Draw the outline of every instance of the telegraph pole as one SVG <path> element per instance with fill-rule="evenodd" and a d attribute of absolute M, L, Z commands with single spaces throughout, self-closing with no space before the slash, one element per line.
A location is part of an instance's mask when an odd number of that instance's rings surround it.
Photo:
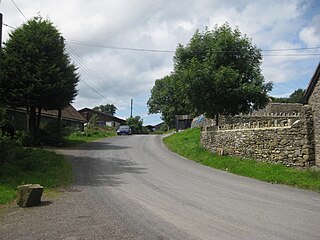
<path fill-rule="evenodd" d="M 133 99 L 131 99 L 131 112 L 130 116 L 132 119 L 132 115 L 133 105 Z"/>
<path fill-rule="evenodd" d="M 1 12 L 0 15 L 0 60 L 2 58 L 1 54 L 2 50 L 2 30 L 3 20 L 3 16 Z"/>

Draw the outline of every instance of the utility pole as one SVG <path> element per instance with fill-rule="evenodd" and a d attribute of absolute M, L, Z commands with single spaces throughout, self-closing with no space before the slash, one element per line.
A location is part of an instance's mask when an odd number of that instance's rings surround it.
<path fill-rule="evenodd" d="M 131 99 L 131 112 L 130 117 L 132 118 L 133 104 L 133 99 Z"/>
<path fill-rule="evenodd" d="M 1 12 L 0 15 L 0 60 L 2 58 L 1 54 L 2 50 L 2 30 L 3 20 L 3 16 Z"/>

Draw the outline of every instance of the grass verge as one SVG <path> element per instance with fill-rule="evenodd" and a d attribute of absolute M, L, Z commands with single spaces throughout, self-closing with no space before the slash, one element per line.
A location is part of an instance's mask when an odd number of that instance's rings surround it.
<path fill-rule="evenodd" d="M 57 154 L 51 151 L 38 149 L 26 148 L 19 146 L 13 141 L 4 139 L 0 139 L 0 151 L 2 154 L 0 161 L 0 206 L 12 202 L 16 197 L 16 188 L 18 185 L 32 183 L 38 183 L 45 187 L 45 194 L 52 196 L 57 194 L 57 190 L 71 184 L 72 180 L 72 167 L 71 163 L 65 160 L 63 156 Z M 65 144 L 68 148 L 80 144 L 108 137 L 116 136 L 116 131 L 96 130 L 89 130 L 84 133 L 77 133 L 69 135 L 65 140 Z"/>
<path fill-rule="evenodd" d="M 0 170 L 0 204 L 5 204 L 13 201 L 16 197 L 16 188 L 18 185 L 30 183 L 40 183 L 46 190 L 51 190 L 55 188 L 64 187 L 70 184 L 72 180 L 72 168 L 71 163 L 67 162 L 63 157 L 53 152 L 45 150 L 38 150 L 29 148 L 15 147 L 11 151 L 14 156 L 10 161 L 7 161 L 2 164 Z"/>
<path fill-rule="evenodd" d="M 282 165 L 260 162 L 253 160 L 227 156 L 220 156 L 212 154 L 211 152 L 203 148 L 200 143 L 200 129 L 189 129 L 172 135 L 164 139 L 164 141 L 168 148 L 182 156 L 199 163 L 208 166 L 233 173 L 238 175 L 245 176 L 272 183 L 283 184 L 320 192 L 320 171 L 317 171 L 308 169 L 302 170 L 294 168 L 290 168 Z"/>
<path fill-rule="evenodd" d="M 82 133 L 82 132 L 72 134 L 68 136 L 64 139 L 65 143 L 66 146 L 69 147 L 76 146 L 76 145 L 88 142 L 90 142 L 104 138 L 112 137 L 117 135 L 115 131 L 109 131 L 93 130 L 95 131 L 86 132 Z"/>

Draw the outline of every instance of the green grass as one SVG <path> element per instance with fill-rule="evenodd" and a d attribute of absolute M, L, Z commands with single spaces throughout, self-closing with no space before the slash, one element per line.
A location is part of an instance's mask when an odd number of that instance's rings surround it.
<path fill-rule="evenodd" d="M 70 135 L 65 138 L 65 144 L 67 147 L 71 147 L 76 145 L 88 142 L 90 142 L 104 138 L 112 137 L 117 135 L 115 131 L 108 131 L 96 130 L 93 130 L 89 131 L 85 131 L 84 133 L 78 132 L 80 133 L 75 133 Z"/>
<path fill-rule="evenodd" d="M 260 162 L 254 160 L 237 158 L 237 157 L 213 155 L 211 152 L 203 148 L 200 143 L 200 129 L 189 129 L 182 132 L 176 133 L 164 139 L 165 144 L 173 151 L 189 159 L 207 166 L 226 171 L 239 175 L 257 179 L 268 182 L 288 185 L 320 192 L 320 171 L 317 171 L 308 169 L 302 170 L 294 168 L 290 168 L 282 165 Z"/>
<path fill-rule="evenodd" d="M 68 186 L 72 181 L 72 164 L 65 160 L 63 156 L 57 154 L 51 151 L 46 150 L 18 147 L 17 147 L 15 142 L 8 139 L 0 139 L 0 152 L 2 156 L 0 163 L 0 205 L 9 203 L 16 198 L 16 188 L 18 185 L 32 183 L 38 183 L 45 187 L 45 193 L 52 195 L 56 195 L 56 190 L 62 187 Z M 65 140 L 65 145 L 68 147 L 72 147 L 76 145 L 108 137 L 116 136 L 116 132 L 103 129 L 104 130 L 94 130 L 90 129 L 82 133 L 77 133 L 69 135 Z"/>
<path fill-rule="evenodd" d="M 10 161 L 6 161 L 1 165 L 0 172 L 0 204 L 5 204 L 10 202 L 16 198 L 16 188 L 18 185 L 30 183 L 38 183 L 48 190 L 66 186 L 70 184 L 72 180 L 72 170 L 71 163 L 67 162 L 63 157 L 53 152 L 45 150 L 39 150 L 28 148 L 16 147 L 12 149 L 14 156 Z"/>

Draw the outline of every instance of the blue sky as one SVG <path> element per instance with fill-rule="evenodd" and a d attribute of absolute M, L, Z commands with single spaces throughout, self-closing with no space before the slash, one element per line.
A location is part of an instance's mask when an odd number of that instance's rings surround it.
<path fill-rule="evenodd" d="M 117 116 L 127 118 L 130 114 L 130 100 L 134 98 L 133 115 L 142 116 L 145 124 L 158 124 L 161 120 L 159 115 L 148 115 L 146 104 L 155 80 L 171 73 L 173 64 L 172 58 L 178 43 L 186 44 L 197 29 L 204 30 L 207 25 L 211 30 L 216 24 L 220 25 L 227 22 L 234 28 L 239 27 L 240 31 L 248 36 L 256 46 L 263 50 L 263 62 L 261 68 L 266 81 L 274 81 L 274 87 L 270 95 L 280 97 L 288 96 L 295 90 L 299 88 L 306 88 L 315 70 L 320 58 L 320 1 L 314 0 L 258 0 L 254 1 L 242 0 L 187 0 L 181 1 L 159 0 L 107 0 L 96 0 L 92 1 L 76 0 L 50 0 L 46 1 L 36 0 L 31 1 L 21 0 L 1 0 L 0 5 L 0 11 L 3 15 L 3 42 L 7 39 L 12 27 L 18 27 L 29 18 L 39 15 L 49 19 L 55 24 L 67 41 L 67 49 L 72 59 L 79 68 L 81 79 L 78 86 L 79 93 L 73 105 L 78 109 L 109 103 L 114 103 L 118 107 Z M 132 49 L 150 49 L 165 50 L 170 52 L 137 51 Z"/>

